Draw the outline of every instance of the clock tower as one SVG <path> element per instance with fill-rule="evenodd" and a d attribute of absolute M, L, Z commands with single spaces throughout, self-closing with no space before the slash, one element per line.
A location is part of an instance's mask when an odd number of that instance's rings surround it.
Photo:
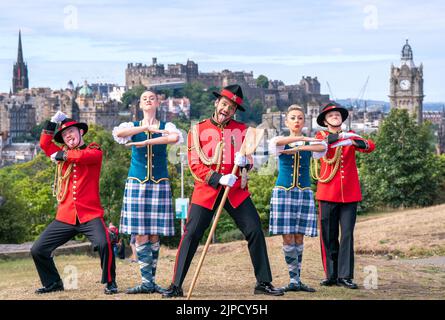
<path fill-rule="evenodd" d="M 423 101 L 424 96 L 423 91 L 423 65 L 416 67 L 413 60 L 413 53 L 411 47 L 406 39 L 406 43 L 402 48 L 400 65 L 399 67 L 391 66 L 390 85 L 390 108 L 402 108 L 407 109 L 410 115 L 415 116 L 418 123 L 422 123 Z"/>

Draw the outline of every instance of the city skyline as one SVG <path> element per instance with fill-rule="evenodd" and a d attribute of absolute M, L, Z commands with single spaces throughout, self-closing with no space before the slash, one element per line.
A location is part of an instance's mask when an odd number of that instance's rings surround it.
<path fill-rule="evenodd" d="M 413 48 L 415 65 L 424 64 L 426 102 L 445 102 L 445 92 L 440 85 L 445 59 L 440 55 L 444 45 L 438 40 L 438 35 L 445 30 L 445 23 L 440 15 L 445 5 L 439 1 L 432 1 L 427 5 L 410 1 L 357 1 L 345 0 L 308 2 L 276 1 L 271 7 L 267 1 L 219 1 L 217 7 L 200 0 L 189 1 L 171 0 L 159 4 L 151 1 L 56 1 L 45 0 L 40 2 L 0 3 L 0 92 L 9 92 L 12 85 L 12 68 L 17 56 L 18 33 L 21 28 L 24 58 L 28 65 L 30 87 L 65 88 L 68 80 L 81 84 L 83 80 L 124 84 L 126 63 L 138 62 L 150 65 L 152 57 L 157 57 L 160 64 L 183 63 L 190 59 L 198 63 L 200 72 L 220 71 L 224 69 L 252 72 L 256 78 L 262 73 L 272 80 L 281 80 L 288 84 L 298 83 L 302 76 L 318 76 L 323 94 L 332 94 L 325 83 L 330 83 L 334 99 L 356 98 L 369 75 L 369 82 L 363 98 L 388 101 L 390 65 L 399 65 L 401 49 L 407 38 Z"/>

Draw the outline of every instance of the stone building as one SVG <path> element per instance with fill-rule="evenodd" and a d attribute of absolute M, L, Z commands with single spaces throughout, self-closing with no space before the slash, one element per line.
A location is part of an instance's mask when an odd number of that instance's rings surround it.
<path fill-rule="evenodd" d="M 224 87 L 231 84 L 238 84 L 242 87 L 245 97 L 251 102 L 258 100 L 266 107 L 272 108 L 277 106 L 281 111 L 291 104 L 296 103 L 306 106 L 310 103 L 322 105 L 329 101 L 329 95 L 322 95 L 320 92 L 320 84 L 317 77 L 303 77 L 298 84 L 292 85 L 285 85 L 282 81 L 270 80 L 268 88 L 262 88 L 258 87 L 253 72 L 223 70 L 219 72 L 199 72 L 198 66 L 195 62 L 188 60 L 186 65 L 178 63 L 174 64 L 169 64 L 166 70 L 163 64 L 157 63 L 157 58 L 153 58 L 151 65 L 144 65 L 140 63 L 135 64 L 131 63 L 127 65 L 126 74 L 126 85 L 128 89 L 138 85 L 142 85 L 146 87 L 159 88 L 164 87 L 168 84 L 176 84 L 180 87 L 188 83 L 195 81 L 202 83 L 206 88 L 217 87 Z"/>

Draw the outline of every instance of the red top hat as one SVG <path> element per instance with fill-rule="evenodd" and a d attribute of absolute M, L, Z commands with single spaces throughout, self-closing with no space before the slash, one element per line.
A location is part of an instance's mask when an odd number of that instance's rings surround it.
<path fill-rule="evenodd" d="M 74 126 L 84 130 L 82 137 L 88 130 L 88 125 L 85 123 L 80 123 L 71 118 L 67 118 L 62 121 L 60 126 L 59 126 L 58 130 L 54 136 L 55 141 L 63 144 L 64 142 L 62 136 L 62 132 L 67 129 Z"/>
<path fill-rule="evenodd" d="M 237 109 L 240 109 L 241 111 L 245 111 L 245 108 L 242 106 L 243 102 L 243 95 L 242 90 L 240 86 L 235 84 L 236 85 L 230 85 L 223 88 L 219 93 L 217 92 L 213 92 L 213 93 L 217 98 L 224 97 L 232 101 L 237 105 Z"/>
<path fill-rule="evenodd" d="M 334 102 L 331 102 L 326 105 L 323 108 L 320 114 L 318 115 L 317 120 L 317 124 L 323 127 L 327 127 L 324 123 L 325 117 L 327 113 L 333 111 L 337 111 L 341 113 L 342 118 L 342 122 L 344 122 L 348 117 L 349 113 L 347 109 L 339 105 Z"/>

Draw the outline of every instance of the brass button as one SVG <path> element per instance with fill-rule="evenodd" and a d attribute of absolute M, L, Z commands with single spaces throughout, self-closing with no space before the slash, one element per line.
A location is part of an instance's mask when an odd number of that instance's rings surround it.
<path fill-rule="evenodd" d="M 74 196 L 73 200 L 77 200 Z"/>
<path fill-rule="evenodd" d="M 77 178 L 77 175 L 74 175 L 74 178 Z"/>
<path fill-rule="evenodd" d="M 76 186 L 73 186 L 73 189 L 76 189 Z"/>
<path fill-rule="evenodd" d="M 76 193 L 74 190 L 73 192 L 74 196 Z"/>
<path fill-rule="evenodd" d="M 73 167 L 76 167 L 76 164 L 73 164 Z"/>
<path fill-rule="evenodd" d="M 73 172 L 77 172 L 77 170 L 73 170 Z"/>

